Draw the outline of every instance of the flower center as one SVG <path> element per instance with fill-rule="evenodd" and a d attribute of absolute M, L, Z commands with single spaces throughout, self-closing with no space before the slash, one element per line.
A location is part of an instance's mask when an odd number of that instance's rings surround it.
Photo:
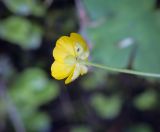
<path fill-rule="evenodd" d="M 89 52 L 87 50 L 85 51 L 81 44 L 78 42 L 76 42 L 75 46 L 75 50 L 77 58 L 77 60 L 81 60 L 79 61 L 87 59 L 89 55 Z"/>
<path fill-rule="evenodd" d="M 75 53 L 76 51 L 75 55 L 69 55 L 65 57 L 64 62 L 65 63 L 71 65 L 79 63 L 77 64 L 83 64 L 83 61 L 87 59 L 89 55 L 89 52 L 84 50 L 82 46 L 81 47 L 80 43 L 76 43 L 74 49 L 75 47 Z"/>

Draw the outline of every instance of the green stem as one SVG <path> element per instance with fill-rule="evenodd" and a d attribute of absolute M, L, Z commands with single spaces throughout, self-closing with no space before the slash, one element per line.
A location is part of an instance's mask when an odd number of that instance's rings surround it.
<path fill-rule="evenodd" d="M 124 69 L 114 68 L 108 66 L 104 66 L 99 64 L 97 64 L 90 62 L 87 61 L 83 62 L 83 63 L 89 66 L 93 66 L 99 68 L 111 71 L 116 72 L 124 73 L 129 74 L 138 75 L 142 76 L 155 77 L 160 77 L 160 74 L 149 73 L 136 71 Z"/>

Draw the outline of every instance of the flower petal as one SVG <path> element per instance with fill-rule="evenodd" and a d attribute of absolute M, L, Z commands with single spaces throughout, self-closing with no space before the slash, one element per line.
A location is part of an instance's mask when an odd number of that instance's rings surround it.
<path fill-rule="evenodd" d="M 69 53 L 65 50 L 65 49 L 61 48 L 59 45 L 55 47 L 53 51 L 53 53 L 54 59 L 62 63 L 64 62 L 65 57 L 67 57 Z"/>
<path fill-rule="evenodd" d="M 79 77 L 81 69 L 80 64 L 77 63 L 75 66 L 74 72 L 72 78 L 73 81 L 77 78 Z"/>
<path fill-rule="evenodd" d="M 79 77 L 81 70 L 80 64 L 77 63 L 74 68 L 74 69 L 67 79 L 65 80 L 65 84 L 67 84 L 73 81 Z"/>
<path fill-rule="evenodd" d="M 81 65 L 81 72 L 80 70 L 81 75 L 83 75 L 87 73 L 88 71 L 88 70 L 87 66 L 83 65 Z"/>
<path fill-rule="evenodd" d="M 57 61 L 56 61 L 52 64 L 51 69 L 51 73 L 54 78 L 60 80 L 65 78 L 69 76 L 71 72 L 74 67 L 74 65 L 69 65 L 62 63 L 61 63 Z"/>
<path fill-rule="evenodd" d="M 71 35 L 70 36 L 73 41 L 74 41 L 74 46 L 77 42 L 78 43 L 82 46 L 84 51 L 88 51 L 88 47 L 86 42 L 82 37 L 82 36 L 76 33 L 71 33 Z"/>
<path fill-rule="evenodd" d="M 57 40 L 56 45 L 56 46 L 53 51 L 53 55 L 56 61 L 57 60 L 61 62 L 63 62 L 65 57 L 69 55 L 71 55 L 75 56 L 74 47 L 73 46 L 73 42 L 70 38 L 66 36 L 62 36 L 61 38 Z"/>
<path fill-rule="evenodd" d="M 72 78 L 74 72 L 75 66 L 70 73 L 70 74 L 66 80 L 65 79 L 65 84 L 68 84 L 72 82 L 73 81 Z"/>

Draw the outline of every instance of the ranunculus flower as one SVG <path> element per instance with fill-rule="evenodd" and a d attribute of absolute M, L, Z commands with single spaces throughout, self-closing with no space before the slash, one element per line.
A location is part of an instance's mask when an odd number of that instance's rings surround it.
<path fill-rule="evenodd" d="M 51 74 L 54 78 L 59 80 L 67 78 L 65 81 L 65 84 L 67 84 L 73 81 L 81 75 L 85 74 L 88 70 L 87 66 L 83 63 L 81 62 L 89 60 L 88 59 L 89 54 L 89 50 L 88 47 L 84 39 L 79 34 L 75 33 L 71 33 L 70 37 L 66 36 L 63 36 L 61 37 L 57 40 L 55 48 L 53 50 L 53 56 L 55 60 L 52 65 L 51 68 Z"/>

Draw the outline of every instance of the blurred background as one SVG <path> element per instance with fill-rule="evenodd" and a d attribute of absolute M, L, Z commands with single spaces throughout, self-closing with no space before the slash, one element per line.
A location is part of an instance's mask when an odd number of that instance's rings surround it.
<path fill-rule="evenodd" d="M 0 3 L 0 132 L 160 132 L 160 79 L 142 77 L 124 74 L 112 73 L 103 70 L 92 68 L 89 69 L 89 73 L 79 78 L 69 85 L 64 85 L 64 81 L 58 81 L 52 78 L 50 68 L 54 60 L 52 55 L 52 51 L 55 45 L 56 40 L 61 36 L 68 35 L 72 32 L 77 32 L 81 33 L 89 45 L 90 49 L 90 60 L 97 63 L 118 68 L 126 68 L 145 72 L 160 73 L 160 1 L 158 0 L 60 0 L 1 0 Z"/>

